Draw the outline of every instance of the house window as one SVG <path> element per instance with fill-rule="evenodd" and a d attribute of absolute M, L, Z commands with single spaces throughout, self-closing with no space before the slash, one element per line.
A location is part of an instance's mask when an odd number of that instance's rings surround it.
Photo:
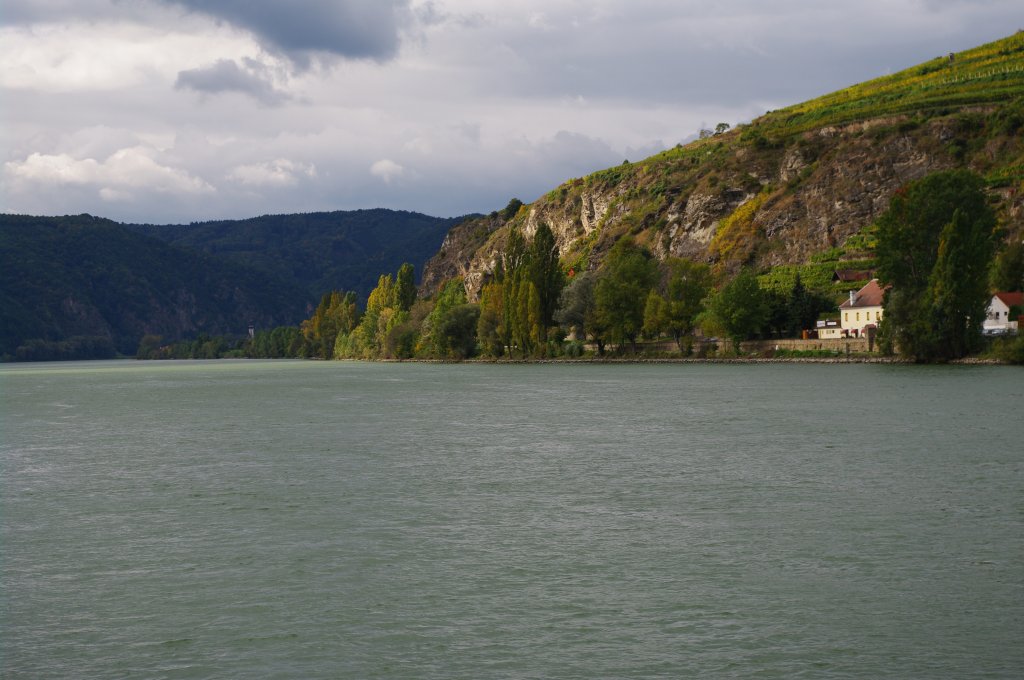
<path fill-rule="evenodd" d="M 880 321 L 881 313 L 880 311 L 876 311 L 876 315 L 875 319 L 876 321 Z"/>
<path fill-rule="evenodd" d="M 849 316 L 848 312 L 846 313 L 844 313 L 844 321 L 849 321 Z"/>
<path fill-rule="evenodd" d="M 860 320 L 860 314 L 858 311 L 856 314 L 856 318 L 855 320 L 859 322 Z"/>

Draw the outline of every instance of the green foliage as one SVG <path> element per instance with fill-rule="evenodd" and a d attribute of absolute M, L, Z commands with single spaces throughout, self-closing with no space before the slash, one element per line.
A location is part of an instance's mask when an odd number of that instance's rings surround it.
<path fill-rule="evenodd" d="M 415 270 L 413 265 L 409 263 L 403 263 L 397 272 L 395 290 L 395 297 L 394 306 L 401 311 L 408 311 L 416 299 L 417 294 L 415 282 Z"/>
<path fill-rule="evenodd" d="M 517 198 L 512 198 L 500 214 L 502 220 L 507 222 L 515 217 L 523 206 L 523 202 Z"/>
<path fill-rule="evenodd" d="M 595 288 L 596 315 L 600 320 L 600 325 L 607 329 L 608 338 L 619 346 L 620 351 L 628 341 L 635 352 L 637 335 L 642 331 L 647 293 L 654 284 L 657 276 L 657 270 L 649 252 L 635 244 L 631 238 L 625 237 L 616 242 L 605 261 L 602 275 Z"/>
<path fill-rule="evenodd" d="M 572 278 L 562 292 L 557 310 L 555 314 L 555 321 L 579 337 L 584 337 L 593 330 L 593 319 L 595 312 L 594 290 L 597 278 L 593 272 L 583 271 Z"/>
<path fill-rule="evenodd" d="M 739 352 L 740 342 L 758 333 L 768 320 L 768 313 L 765 296 L 758 285 L 756 277 L 750 270 L 744 269 L 730 282 L 725 285 L 709 299 L 703 322 L 711 332 L 720 331 L 731 339 L 735 352 Z"/>
<path fill-rule="evenodd" d="M 995 358 L 1004 362 L 1014 364 L 1024 364 L 1024 333 L 1020 333 L 1014 337 L 999 338 L 994 341 L 990 349 L 989 354 Z"/>
<path fill-rule="evenodd" d="M 477 336 L 482 355 L 497 358 L 503 357 L 510 340 L 506 325 L 505 298 L 504 283 L 493 281 L 483 286 L 481 291 L 479 305 L 480 311 L 477 326 Z"/>
<path fill-rule="evenodd" d="M 1024 242 L 1018 241 L 1008 245 L 998 254 L 993 263 L 991 273 L 991 288 L 998 292 L 1011 292 L 1024 290 Z"/>
<path fill-rule="evenodd" d="M 530 248 L 528 265 L 530 278 L 536 289 L 539 300 L 541 323 L 544 328 L 552 325 L 560 294 L 565 282 L 559 261 L 559 253 L 553 233 L 547 223 L 539 223 Z"/>
<path fill-rule="evenodd" d="M 467 303 L 464 285 L 461 279 L 457 278 L 447 281 L 438 294 L 433 307 L 425 322 L 424 334 L 421 340 L 421 347 L 424 354 L 438 358 L 448 358 L 454 353 L 460 351 L 461 347 L 453 346 L 451 342 L 459 339 L 451 334 L 468 318 L 466 312 L 460 312 L 460 317 L 457 321 L 453 322 L 448 318 L 452 310 Z M 474 317 L 472 331 L 475 339 L 476 321 Z M 449 324 L 456 323 L 454 328 Z"/>
<path fill-rule="evenodd" d="M 412 212 L 373 209 L 264 216 L 243 220 L 214 221 L 180 225 L 128 225 L 130 229 L 178 246 L 260 270 L 305 291 L 303 298 L 313 300 L 328 290 L 354 290 L 360 299 L 368 295 L 375 285 L 381 271 L 396 271 L 403 262 L 410 262 L 421 271 L 427 260 L 438 251 L 446 234 L 459 220 L 436 218 Z"/>
<path fill-rule="evenodd" d="M 433 333 L 436 353 L 439 357 L 459 360 L 469 358 L 475 355 L 476 351 L 477 325 L 480 312 L 478 305 L 464 303 L 451 308 L 437 320 Z"/>
<path fill-rule="evenodd" d="M 1024 95 L 1024 75 L 1020 49 L 1024 44 L 1024 34 L 1018 33 L 1010 37 L 957 54 L 953 63 L 937 60 L 887 76 L 856 85 L 816 99 L 769 113 L 753 124 L 765 136 L 791 136 L 814 128 L 908 112 L 934 111 L 987 103 L 1005 102 Z"/>
<path fill-rule="evenodd" d="M 99 359 L 107 359 L 114 358 L 116 354 L 114 346 L 110 338 L 102 336 L 74 336 L 60 341 L 48 341 L 36 338 L 27 341 L 17 347 L 11 360 L 20 361 L 53 361 Z"/>
<path fill-rule="evenodd" d="M 993 238 L 994 217 L 985 218 L 971 217 L 958 207 L 940 235 L 936 260 L 930 277 L 927 300 L 930 304 L 930 315 L 933 335 L 936 341 L 935 356 L 939 358 L 959 358 L 980 348 L 981 328 L 989 299 L 987 270 L 993 249 Z"/>
<path fill-rule="evenodd" d="M 342 293 L 338 291 L 333 291 L 324 295 L 312 317 L 302 323 L 301 328 L 310 356 L 325 359 L 333 358 L 337 338 L 339 334 L 346 335 L 352 332 L 360 321 L 356 303 L 356 296 L 354 292 Z"/>
<path fill-rule="evenodd" d="M 695 326 L 697 317 L 704 309 L 704 301 L 713 286 L 713 275 L 709 265 L 678 258 L 670 258 L 662 265 L 666 272 L 664 287 L 666 304 L 662 329 L 673 337 L 680 351 L 684 351 L 684 338 L 691 334 Z"/>
<path fill-rule="evenodd" d="M 995 218 L 985 199 L 982 178 L 966 171 L 948 171 L 933 174 L 909 185 L 894 196 L 887 211 L 879 221 L 877 257 L 879 278 L 894 287 L 889 295 L 882 324 L 883 346 L 895 347 L 905 356 L 921 361 L 942 361 L 961 357 L 979 347 L 981 325 L 988 296 L 988 270 L 994 247 Z"/>
<path fill-rule="evenodd" d="M 307 299 L 303 290 L 255 269 L 188 252 L 134 232 L 111 221 L 90 216 L 42 217 L 0 215 L 0 354 L 14 358 L 20 345 L 31 346 L 33 356 L 79 356 L 92 351 L 97 359 L 110 355 L 105 344 L 81 339 L 106 337 L 118 354 L 133 355 L 145 333 L 162 335 L 169 344 L 200 332 L 243 335 L 251 323 L 263 328 L 298 322 Z"/>
<path fill-rule="evenodd" d="M 754 219 L 758 210 L 762 207 L 770 196 L 770 191 L 766 190 L 756 195 L 742 204 L 730 215 L 721 221 L 708 249 L 724 261 L 743 262 L 751 255 L 757 243 L 759 234 Z"/>

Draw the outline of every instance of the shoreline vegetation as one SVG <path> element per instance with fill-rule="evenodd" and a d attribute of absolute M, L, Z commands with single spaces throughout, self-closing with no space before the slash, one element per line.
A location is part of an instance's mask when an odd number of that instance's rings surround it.
<path fill-rule="evenodd" d="M 285 358 L 530 362 L 575 361 L 619 362 L 1024 363 L 1024 317 L 1024 221 L 1024 33 L 1020 33 L 770 113 L 734 128 L 723 122 L 686 145 L 569 180 L 529 205 L 513 197 L 504 209 L 456 221 L 416 282 L 413 251 L 384 260 L 359 249 L 357 278 L 326 277 L 340 266 L 334 213 L 286 216 L 277 230 L 258 218 L 245 222 L 260 229 L 233 236 L 225 249 L 263 268 L 204 274 L 209 236 L 227 222 L 177 234 L 198 249 L 190 254 L 125 242 L 145 269 L 162 270 L 173 253 L 179 269 L 201 284 L 197 293 L 170 276 L 150 280 L 121 267 L 110 245 L 116 230 L 101 238 L 92 217 L 60 218 L 89 233 L 88 249 L 54 238 L 48 252 L 32 239 L 15 240 L 27 254 L 10 258 L 9 289 L 34 291 L 32 298 L 11 293 L 0 329 L 0 362 L 110 358 L 135 352 L 138 359 Z M 301 268 L 302 295 L 288 294 L 280 273 Z M 989 302 L 1002 293 L 1015 300 L 994 311 Z M 274 314 L 254 301 L 252 290 L 274 303 Z"/>

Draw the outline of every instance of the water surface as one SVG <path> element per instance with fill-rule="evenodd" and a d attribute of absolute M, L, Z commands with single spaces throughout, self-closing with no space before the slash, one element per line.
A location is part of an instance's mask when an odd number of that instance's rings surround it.
<path fill-rule="evenodd" d="M 107 362 L 0 367 L 2 601 L 0 675 L 10 678 L 279 678 L 1018 677 L 1024 664 L 1024 371 L 1015 368 L 846 365 L 439 365 L 286 362 Z"/>

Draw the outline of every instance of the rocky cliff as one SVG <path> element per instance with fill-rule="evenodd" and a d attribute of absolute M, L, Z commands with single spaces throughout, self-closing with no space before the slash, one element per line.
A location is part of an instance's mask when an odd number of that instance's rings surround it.
<path fill-rule="evenodd" d="M 957 56 L 958 62 L 932 61 L 912 69 L 759 118 L 748 125 L 672 149 L 637 163 L 628 163 L 567 182 L 511 216 L 496 214 L 462 223 L 450 231 L 439 253 L 426 265 L 422 292 L 430 294 L 443 280 L 462 276 L 470 299 L 475 299 L 484 281 L 493 272 L 511 227 L 521 229 L 529 239 L 542 221 L 552 227 L 565 268 L 596 269 L 615 240 L 629 233 L 658 257 L 677 256 L 714 263 L 725 272 L 749 265 L 763 270 L 776 265 L 804 263 L 814 254 L 840 247 L 853 257 L 863 241 L 859 236 L 886 209 L 893 193 L 910 181 L 939 170 L 964 166 L 985 176 L 1008 238 L 1024 238 L 1024 98 L 1024 35 L 1020 34 Z"/>

